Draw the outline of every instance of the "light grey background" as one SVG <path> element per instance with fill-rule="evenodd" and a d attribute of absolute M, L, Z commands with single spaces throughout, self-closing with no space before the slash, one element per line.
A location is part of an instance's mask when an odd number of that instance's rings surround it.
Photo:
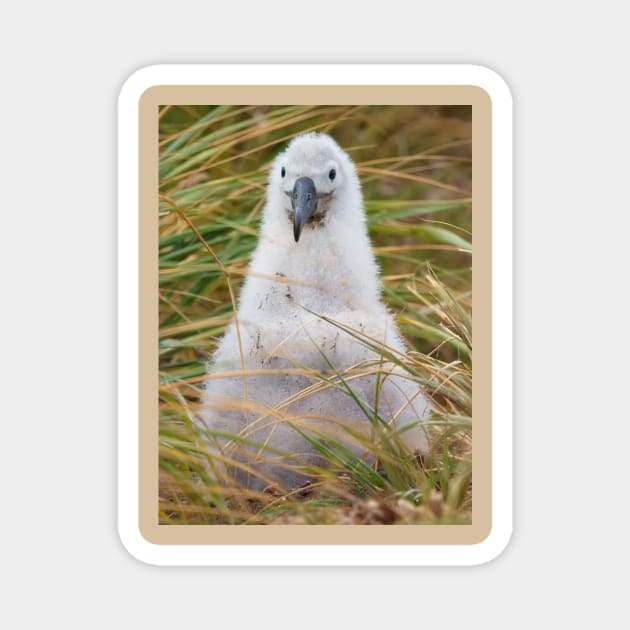
<path fill-rule="evenodd" d="M 627 264 L 629 139 L 626 18 L 616 2 L 583 3 L 389 2 L 350 7 L 326 0 L 304 3 L 241 2 L 13 3 L 3 11 L 0 128 L 2 306 L 0 310 L 2 373 L 2 610 L 9 627 L 370 627 L 619 627 L 626 619 L 628 540 L 628 353 Z M 115 329 L 116 95 L 123 82 L 136 68 L 160 62 L 238 62 L 461 62 L 486 65 L 501 74 L 511 87 L 515 103 L 515 423 L 515 530 L 511 544 L 498 560 L 477 568 L 371 569 L 227 569 L 155 568 L 128 557 L 117 537 L 115 523 Z"/>

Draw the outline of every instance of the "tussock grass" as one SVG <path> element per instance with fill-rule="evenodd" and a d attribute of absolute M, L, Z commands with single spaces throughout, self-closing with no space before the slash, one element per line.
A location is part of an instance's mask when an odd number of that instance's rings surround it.
<path fill-rule="evenodd" d="M 452 107 L 168 106 L 160 112 L 159 294 L 160 306 L 160 522 L 184 524 L 347 523 L 469 523 L 472 511 L 472 422 L 471 133 L 469 109 Z M 431 449 L 423 458 L 409 451 L 402 436 L 374 412 L 378 405 L 363 405 L 367 421 L 361 431 L 341 418 L 330 418 L 332 430 L 324 435 L 308 429 L 308 421 L 287 417 L 282 408 L 261 413 L 293 423 L 318 452 L 320 464 L 308 466 L 309 485 L 288 493 L 270 485 L 264 493 L 244 489 L 226 475 L 225 468 L 247 466 L 230 457 L 229 449 L 220 454 L 208 452 L 207 438 L 227 439 L 242 447 L 247 436 L 207 435 L 195 422 L 208 359 L 234 313 L 235 303 L 254 247 L 264 200 L 268 166 L 293 135 L 312 129 L 331 133 L 355 161 L 362 182 L 370 235 L 382 273 L 383 295 L 411 349 L 405 356 L 333 321 L 329 322 L 376 350 L 381 359 L 345 371 L 308 374 L 312 388 L 337 387 L 352 397 L 352 379 L 371 373 L 384 380 L 392 370 L 419 383 L 435 405 L 428 427 Z M 364 445 L 363 457 L 348 449 L 347 439 Z M 286 465 L 303 467 L 303 462 L 287 458 Z"/>

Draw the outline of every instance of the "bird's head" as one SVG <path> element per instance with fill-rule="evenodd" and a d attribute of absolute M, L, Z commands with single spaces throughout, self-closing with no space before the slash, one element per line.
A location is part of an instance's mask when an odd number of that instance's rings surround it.
<path fill-rule="evenodd" d="M 281 205 L 293 227 L 294 238 L 297 243 L 305 226 L 316 226 L 324 223 L 332 209 L 340 206 L 340 202 L 360 189 L 354 166 L 351 160 L 332 138 L 324 134 L 309 133 L 296 137 L 275 160 L 270 179 L 270 192 Z"/>

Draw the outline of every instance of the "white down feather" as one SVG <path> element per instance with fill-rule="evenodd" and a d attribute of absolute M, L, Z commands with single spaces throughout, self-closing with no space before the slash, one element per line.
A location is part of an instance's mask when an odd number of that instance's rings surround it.
<path fill-rule="evenodd" d="M 299 486 L 309 478 L 298 470 L 303 464 L 321 464 L 315 450 L 293 427 L 331 435 L 362 455 L 366 447 L 350 438 L 340 424 L 374 437 L 374 428 L 354 399 L 341 389 L 323 387 L 317 377 L 287 371 L 302 368 L 330 375 L 330 363 L 337 370 L 381 360 L 381 356 L 344 330 L 316 316 L 321 315 L 404 353 L 405 348 L 393 319 L 380 300 L 380 279 L 367 231 L 359 180 L 351 158 L 327 135 L 310 133 L 296 137 L 275 161 L 270 174 L 259 239 L 239 298 L 237 315 L 239 338 L 236 320 L 228 327 L 209 365 L 201 417 L 210 434 L 215 432 L 214 447 L 254 469 L 261 477 L 236 469 L 231 472 L 239 481 L 257 490 L 273 482 L 288 489 Z M 423 452 L 428 448 L 425 433 L 418 421 L 429 413 L 429 404 L 416 384 L 397 368 L 381 382 L 377 413 L 398 428 L 410 423 L 415 426 L 401 434 L 411 449 Z M 297 243 L 294 238 L 290 195 L 297 177 L 311 177 L 318 192 L 332 193 L 318 203 L 320 219 L 304 226 Z M 376 376 L 370 375 L 347 381 L 356 396 L 370 408 L 375 408 Z M 257 444 L 246 447 L 242 440 L 231 440 L 222 433 L 238 434 Z M 319 391 L 300 392 L 319 383 Z M 253 371 L 245 376 L 233 373 L 243 369 Z"/>

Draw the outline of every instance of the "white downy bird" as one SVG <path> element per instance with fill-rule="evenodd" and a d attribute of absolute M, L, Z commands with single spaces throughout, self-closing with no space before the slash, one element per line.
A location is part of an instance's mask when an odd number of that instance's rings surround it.
<path fill-rule="evenodd" d="M 431 409 L 418 384 L 375 349 L 374 344 L 384 344 L 395 354 L 406 352 L 393 318 L 380 300 L 381 285 L 367 230 L 360 185 L 353 162 L 329 135 L 309 133 L 294 138 L 272 165 L 258 243 L 240 297 L 236 317 L 226 331 L 210 363 L 200 416 L 212 437 L 214 448 L 241 464 L 231 468 L 231 474 L 244 485 L 259 490 L 273 484 L 293 490 L 310 478 L 302 466 L 322 463 L 313 445 L 303 437 L 302 432 L 319 438 L 328 435 L 362 457 L 366 452 L 365 439 L 377 439 L 378 421 L 368 419 L 373 410 L 396 430 L 411 425 L 399 433 L 412 451 L 426 452 L 427 440 L 421 422 Z M 356 365 L 363 369 L 344 375 L 344 383 L 333 375 Z M 385 373 L 377 378 L 375 371 L 380 368 Z M 331 381 L 321 381 L 320 374 Z"/>

